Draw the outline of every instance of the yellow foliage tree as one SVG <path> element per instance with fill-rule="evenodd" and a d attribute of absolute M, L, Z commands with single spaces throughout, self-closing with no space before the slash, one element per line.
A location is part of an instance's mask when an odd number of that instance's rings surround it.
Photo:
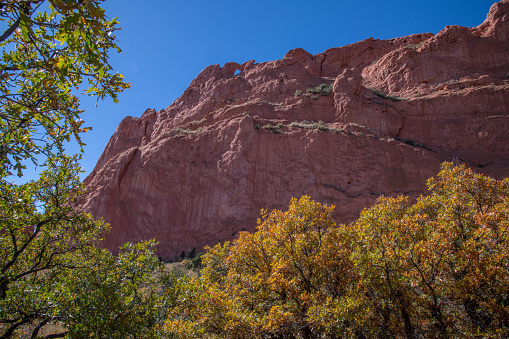
<path fill-rule="evenodd" d="M 189 337 L 188 326 L 181 326 L 184 318 L 197 325 L 192 329 L 197 337 L 206 335 L 230 338 L 260 338 L 298 336 L 310 338 L 319 331 L 319 325 L 309 321 L 309 310 L 315 305 L 340 296 L 351 276 L 350 250 L 331 217 L 333 208 L 314 202 L 308 197 L 292 199 L 288 212 L 276 210 L 270 213 L 262 210 L 262 220 L 258 221 L 257 232 L 253 234 L 244 232 L 232 243 L 227 242 L 209 249 L 203 260 L 205 265 L 200 278 L 193 281 L 183 289 L 180 297 L 183 302 L 174 316 L 167 323 L 167 331 Z M 201 293 L 195 294 L 197 288 Z"/>
<path fill-rule="evenodd" d="M 508 233 L 509 199 L 509 180 L 498 181 L 475 173 L 464 167 L 445 163 L 437 177 L 428 181 L 431 194 L 412 204 L 407 197 L 380 198 L 375 206 L 364 210 L 357 221 L 349 225 L 338 225 L 330 218 L 334 207 L 320 204 L 307 197 L 292 200 L 288 211 L 263 212 L 254 235 L 243 231 L 237 240 L 210 248 L 204 258 L 205 267 L 200 277 L 180 285 L 171 314 L 165 324 L 165 332 L 182 337 L 237 338 L 406 338 L 501 337 L 509 331 L 509 238 Z"/>
<path fill-rule="evenodd" d="M 446 163 L 436 178 L 429 180 L 428 185 L 432 193 L 426 197 L 421 197 L 413 206 L 407 198 L 380 198 L 377 205 L 364 211 L 356 223 L 352 225 L 355 235 L 357 251 L 352 259 L 361 278 L 356 294 L 370 310 L 364 315 L 367 326 L 363 328 L 366 334 L 383 337 L 458 337 L 478 335 L 496 337 L 508 332 L 509 320 L 509 278 L 508 274 L 509 252 L 508 222 L 509 206 L 509 183 L 507 179 L 500 181 L 475 173 L 463 166 L 456 167 Z"/>

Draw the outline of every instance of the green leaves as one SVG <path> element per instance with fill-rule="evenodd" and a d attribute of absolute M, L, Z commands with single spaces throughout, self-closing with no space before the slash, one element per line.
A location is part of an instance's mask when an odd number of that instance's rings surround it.
<path fill-rule="evenodd" d="M 116 19 L 108 19 L 100 5 L 102 0 L 42 0 L 20 1 L 1 1 L 1 20 L 7 28 L 0 37 L 2 52 L 0 63 L 0 338 L 27 336 L 33 338 L 40 337 L 42 328 L 49 324 L 58 330 L 49 337 L 96 338 L 159 338 L 158 332 L 166 313 L 161 280 L 164 276 L 161 265 L 154 255 L 155 242 L 151 241 L 125 245 L 117 256 L 97 246 L 109 225 L 73 208 L 83 188 L 79 180 L 79 158 L 64 155 L 64 146 L 73 136 L 81 147 L 80 134 L 90 130 L 81 119 L 77 91 L 103 99 L 110 97 L 116 102 L 118 93 L 129 87 L 121 75 L 112 71 L 107 59 L 111 49 L 120 52 L 113 33 L 118 29 Z M 15 172 L 21 177 L 27 159 L 36 163 L 45 158 L 45 169 L 38 180 L 19 185 L 7 182 L 5 178 Z"/>
<path fill-rule="evenodd" d="M 121 52 L 115 42 L 114 32 L 119 29 L 117 19 L 108 19 L 100 5 L 101 1 L 51 1 L 48 12 L 40 11 L 46 1 L 38 0 L 27 2 L 6 2 L 3 6 L 3 14 L 1 18 L 9 27 L 2 36 L 6 38 L 1 43 L 3 51 L 0 61 L 0 149 L 0 175 L 10 175 L 14 169 L 20 175 L 24 160 L 36 161 L 42 155 L 48 156 L 52 149 L 62 150 L 66 141 L 73 136 L 81 146 L 80 133 L 87 132 L 72 122 L 78 120 L 81 112 L 75 90 L 82 89 L 84 94 L 96 96 L 102 100 L 109 96 L 116 102 L 118 93 L 129 87 L 120 75 L 113 72 L 108 62 L 108 55 L 112 49 Z M 89 87 L 82 86 L 85 81 Z"/>
<path fill-rule="evenodd" d="M 155 334 L 155 329 L 151 326 L 156 324 L 165 312 L 157 309 L 160 299 L 160 295 L 157 290 L 157 277 L 161 272 L 162 266 L 153 254 L 154 241 L 134 245 L 130 244 L 125 245 L 118 256 L 113 256 L 109 251 L 96 249 L 84 262 L 82 258 L 79 263 L 87 269 L 74 269 L 72 273 L 72 279 L 66 279 L 61 282 L 61 292 L 57 300 L 62 306 L 62 322 L 66 324 L 70 336 L 107 338 L 149 337 Z"/>
<path fill-rule="evenodd" d="M 125 244 L 117 256 L 97 246 L 103 235 L 110 227 L 103 222 L 95 220 L 88 214 L 74 210 L 73 205 L 83 188 L 78 178 L 80 170 L 77 157 L 71 157 L 60 154 L 49 158 L 47 167 L 38 180 L 22 185 L 16 185 L 0 179 L 0 337 L 15 337 L 23 333 L 31 333 L 35 336 L 44 324 L 59 325 L 66 337 L 123 338 L 157 338 L 159 327 L 166 314 L 161 286 L 162 266 L 154 254 L 155 241 L 148 241 L 137 244 Z"/>

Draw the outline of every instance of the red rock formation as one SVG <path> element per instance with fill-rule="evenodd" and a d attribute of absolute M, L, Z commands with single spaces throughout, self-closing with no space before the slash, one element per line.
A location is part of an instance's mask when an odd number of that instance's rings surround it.
<path fill-rule="evenodd" d="M 301 49 L 289 51 L 284 59 L 257 64 L 252 61 L 241 64 L 212 65 L 203 70 L 179 99 L 162 111 L 147 110 L 140 118 L 127 117 L 119 125 L 90 176 L 85 181 L 89 191 L 79 201 L 83 209 L 113 225 L 103 244 L 114 250 L 124 242 L 155 238 L 159 241 L 158 254 L 165 259 L 172 259 L 181 252 L 231 239 L 242 230 L 253 231 L 260 209 L 286 208 L 290 198 L 306 194 L 319 201 L 336 205 L 335 218 L 343 223 L 355 219 L 362 208 L 374 203 L 378 196 L 405 194 L 415 197 L 426 193 L 425 180 L 437 173 L 441 161 L 455 159 L 490 175 L 509 176 L 509 2 L 503 1 L 492 6 L 485 22 L 476 28 L 449 26 L 437 34 L 421 34 L 383 41 L 370 39 L 343 47 L 330 49 L 314 56 Z M 332 85 L 332 93 L 324 86 L 321 93 L 305 93 L 322 84 Z"/>

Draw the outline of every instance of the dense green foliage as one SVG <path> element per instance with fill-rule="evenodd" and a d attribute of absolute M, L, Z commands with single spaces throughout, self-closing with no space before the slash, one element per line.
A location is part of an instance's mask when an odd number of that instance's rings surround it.
<path fill-rule="evenodd" d="M 289 211 L 263 212 L 256 234 L 242 232 L 237 240 L 210 248 L 203 258 L 205 266 L 200 277 L 176 286 L 171 313 L 164 326 L 167 335 L 185 338 L 415 338 L 504 337 L 509 330 L 509 180 L 499 181 L 477 174 L 466 168 L 444 164 L 441 172 L 427 183 L 432 193 L 413 204 L 405 197 L 390 198 L 381 197 L 375 206 L 364 210 L 357 221 L 349 225 L 336 225 L 331 216 L 333 208 L 312 201 L 307 197 L 292 200 Z"/>
<path fill-rule="evenodd" d="M 45 324 L 57 324 L 66 329 L 60 333 L 73 338 L 117 338 L 140 337 L 155 330 L 153 326 L 161 317 L 156 308 L 160 296 L 154 287 L 162 267 L 153 254 L 153 241 L 136 245 L 126 244 L 118 256 L 113 256 L 109 251 L 97 248 L 97 244 L 107 227 L 102 221 L 94 221 L 91 216 L 76 211 L 70 203 L 79 192 L 78 171 L 79 167 L 74 158 L 61 156 L 58 162 L 53 161 L 41 175 L 39 180 L 22 185 L 14 185 L 2 180 L 0 186 L 0 336 L 4 338 L 29 333 L 36 335 Z"/>

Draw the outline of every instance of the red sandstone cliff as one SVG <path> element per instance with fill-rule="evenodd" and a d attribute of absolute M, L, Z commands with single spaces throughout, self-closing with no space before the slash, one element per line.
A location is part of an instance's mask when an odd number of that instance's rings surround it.
<path fill-rule="evenodd" d="M 147 110 L 140 118 L 126 117 L 118 127 L 91 174 L 85 181 L 89 192 L 78 200 L 82 208 L 110 223 L 113 228 L 103 244 L 113 250 L 125 242 L 153 238 L 159 241 L 159 255 L 168 260 L 182 252 L 231 239 L 241 230 L 254 230 L 260 209 L 286 208 L 290 198 L 306 194 L 318 201 L 336 205 L 335 217 L 343 223 L 355 219 L 361 209 L 373 203 L 379 195 L 407 194 L 413 197 L 426 193 L 425 180 L 438 172 L 440 162 L 455 159 L 495 177 L 509 176 L 509 1 L 503 1 L 493 5 L 484 23 L 474 28 L 448 26 L 436 35 L 429 33 L 382 41 L 370 39 L 339 48 L 333 48 L 314 56 L 301 49 L 292 50 L 281 60 L 257 64 L 252 61 L 241 64 L 212 65 L 203 70 L 179 99 L 162 111 Z M 332 85 L 332 92 L 314 93 L 305 92 L 322 84 Z"/>

